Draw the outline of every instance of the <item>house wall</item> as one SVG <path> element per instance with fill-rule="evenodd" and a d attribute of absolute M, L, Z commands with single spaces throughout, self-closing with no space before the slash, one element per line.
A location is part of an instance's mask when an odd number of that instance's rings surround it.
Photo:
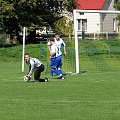
<path fill-rule="evenodd" d="M 114 29 L 113 18 L 114 20 L 117 16 L 117 14 L 101 14 L 101 29 L 100 27 L 101 31 L 100 29 L 101 32 L 106 32 L 111 33 L 115 32 Z M 103 10 L 114 11 L 115 11 L 114 6 L 114 0 L 106 0 L 105 4 L 104 5 Z M 116 28 L 117 30 L 117 25 Z"/>
<path fill-rule="evenodd" d="M 99 33 L 100 31 L 100 14 L 98 13 L 84 13 L 84 15 L 80 15 L 80 13 L 77 13 L 77 19 L 87 19 L 87 31 L 86 29 L 85 33 Z M 83 31 L 78 31 L 80 33 Z"/>
<path fill-rule="evenodd" d="M 117 14 L 108 14 L 92 13 L 84 13 L 84 15 L 79 15 L 81 14 L 77 13 L 77 18 L 80 19 L 87 19 L 87 30 L 84 32 L 89 33 L 112 33 L 117 31 L 117 22 L 114 24 L 113 22 L 115 18 L 116 20 Z M 114 4 L 114 0 L 106 0 L 102 10 L 115 11 Z M 79 32 L 81 32 L 80 30 Z"/>

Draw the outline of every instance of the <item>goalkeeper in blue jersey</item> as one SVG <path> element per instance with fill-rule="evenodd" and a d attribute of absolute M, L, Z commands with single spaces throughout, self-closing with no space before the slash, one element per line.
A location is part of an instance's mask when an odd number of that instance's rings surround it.
<path fill-rule="evenodd" d="M 58 69 L 58 66 L 62 65 L 61 64 L 61 56 L 59 55 L 60 53 L 56 43 L 55 44 L 55 40 L 52 38 L 50 38 L 50 45 L 51 43 L 50 52 L 50 64 L 51 72 L 55 73 L 58 77 L 58 79 L 64 79 L 62 72 L 62 69 Z"/>
<path fill-rule="evenodd" d="M 59 34 L 56 34 L 54 38 L 54 42 L 55 42 L 59 53 L 58 56 L 60 57 L 60 61 L 57 67 L 58 70 L 62 69 L 62 53 L 61 48 L 63 45 L 64 49 L 64 53 L 66 56 L 66 45 L 64 41 L 63 42 L 62 37 L 61 39 Z M 47 44 L 48 46 L 49 52 L 51 48 L 51 43 L 49 42 Z M 50 76 L 53 76 L 52 70 L 50 73 Z"/>

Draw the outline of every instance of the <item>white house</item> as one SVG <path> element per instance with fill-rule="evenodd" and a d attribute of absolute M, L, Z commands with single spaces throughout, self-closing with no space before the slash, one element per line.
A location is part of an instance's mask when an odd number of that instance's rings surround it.
<path fill-rule="evenodd" d="M 112 33 L 117 32 L 117 28 L 116 19 L 117 14 L 108 14 L 92 13 L 77 13 L 78 26 L 77 27 L 79 32 L 85 31 L 85 33 Z M 112 11 L 112 10 L 114 11 L 115 10 L 114 5 L 115 0 L 76 0 L 77 5 L 77 9 L 86 10 L 108 10 Z"/>

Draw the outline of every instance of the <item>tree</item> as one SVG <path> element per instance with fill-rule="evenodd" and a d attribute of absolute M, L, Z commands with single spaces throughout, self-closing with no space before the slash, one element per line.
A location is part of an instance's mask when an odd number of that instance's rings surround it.
<path fill-rule="evenodd" d="M 64 6 L 68 12 L 73 12 L 73 9 L 77 8 L 76 7 L 76 0 L 65 0 L 64 2 Z"/>
<path fill-rule="evenodd" d="M 73 19 L 72 21 L 73 17 L 73 9 L 77 8 L 76 7 L 76 3 L 75 0 L 65 0 L 63 3 L 64 8 L 63 9 L 62 13 L 63 17 L 55 21 L 54 24 L 56 26 L 55 29 L 56 31 L 61 33 L 65 35 L 65 36 L 69 36 L 70 40 L 71 38 L 71 36 L 73 32 Z"/>
<path fill-rule="evenodd" d="M 16 35 L 18 40 L 20 39 L 19 34 L 19 33 L 23 27 L 23 26 L 27 27 L 44 26 L 50 26 L 54 27 L 54 22 L 62 17 L 61 14 L 65 7 L 66 8 L 67 6 L 68 11 L 71 11 L 71 9 L 70 9 L 73 5 L 74 4 L 73 0 L 66 0 L 63 2 L 62 2 L 59 0 L 0 0 L 0 30 L 5 32 L 6 33 L 13 35 L 14 34 Z"/>
<path fill-rule="evenodd" d="M 115 0 L 114 3 L 114 5 L 115 9 L 120 11 L 120 1 L 119 0 Z M 118 32 L 120 29 L 120 15 L 118 13 L 116 20 L 117 18 L 118 26 Z"/>

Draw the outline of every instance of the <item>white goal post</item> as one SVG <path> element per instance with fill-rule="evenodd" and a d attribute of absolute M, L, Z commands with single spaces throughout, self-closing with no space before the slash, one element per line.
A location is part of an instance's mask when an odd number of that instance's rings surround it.
<path fill-rule="evenodd" d="M 23 43 L 22 56 L 22 72 L 24 72 L 24 60 L 25 48 L 25 37 L 26 31 L 25 33 L 26 29 L 24 26 L 23 31 Z"/>
<path fill-rule="evenodd" d="M 98 13 L 111 14 L 120 14 L 120 11 L 115 11 L 101 10 L 75 10 L 77 9 L 73 10 L 73 14 L 74 26 L 74 32 L 75 46 L 75 51 L 76 65 L 76 73 L 77 75 L 80 71 L 79 66 L 79 55 L 78 42 L 78 34 L 77 21 L 77 13 Z"/>

